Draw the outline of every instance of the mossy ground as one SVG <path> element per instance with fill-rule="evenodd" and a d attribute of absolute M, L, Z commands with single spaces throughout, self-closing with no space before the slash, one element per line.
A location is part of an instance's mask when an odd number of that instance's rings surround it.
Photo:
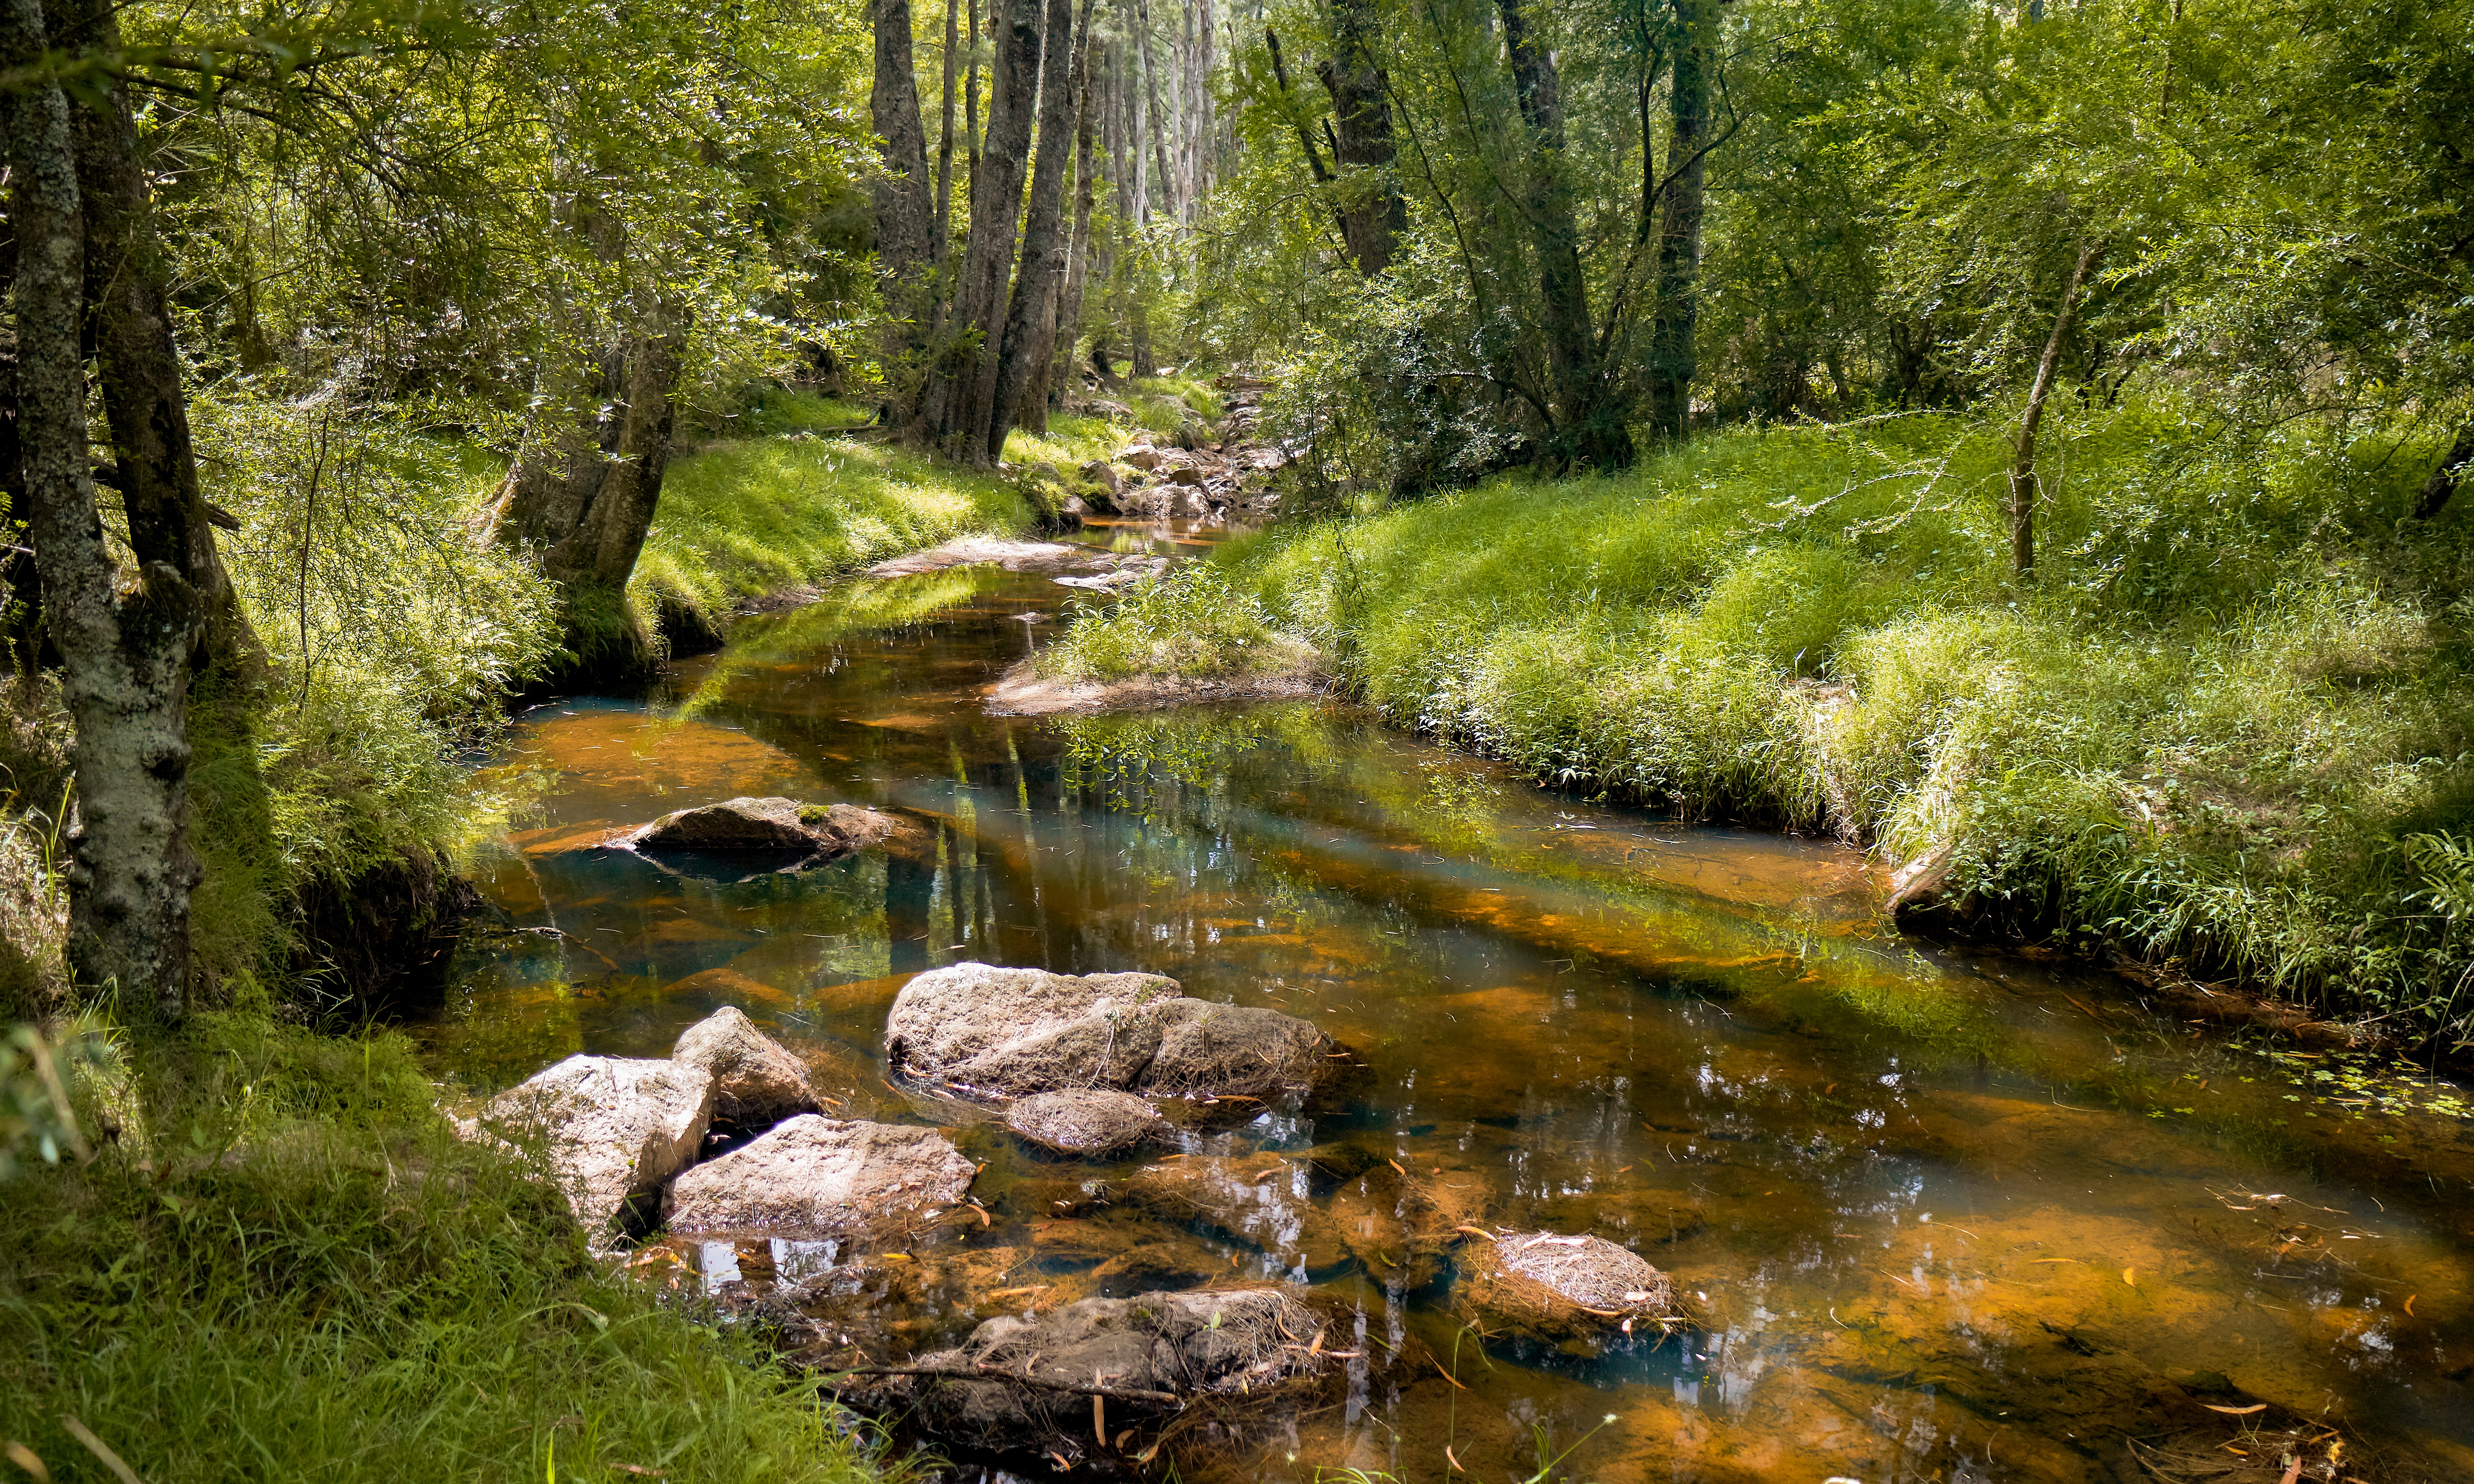
<path fill-rule="evenodd" d="M 1751 428 L 1708 436 L 1618 476 L 1550 483 L 1507 478 L 1422 502 L 1273 529 L 1222 549 L 1226 583 L 1252 587 L 1271 624 L 1315 643 L 1336 673 L 1392 719 L 1511 758 L 1546 783 L 1680 810 L 1846 834 L 1900 863 L 1946 850 L 1953 887 L 1998 931 L 2224 974 L 2324 1009 L 2464 1042 L 2474 1003 L 2474 509 L 2415 522 L 2406 514 L 2436 451 L 2412 436 L 2346 438 L 2299 426 L 2237 436 L 2171 402 L 2073 412 L 2046 439 L 2044 558 L 2033 579 L 2011 578 L 2001 509 L 2007 426 L 1998 418 L 1905 417 L 1847 428 Z M 1149 598 L 1087 615 L 1065 648 L 1095 658 L 1139 652 L 1164 612 Z"/>

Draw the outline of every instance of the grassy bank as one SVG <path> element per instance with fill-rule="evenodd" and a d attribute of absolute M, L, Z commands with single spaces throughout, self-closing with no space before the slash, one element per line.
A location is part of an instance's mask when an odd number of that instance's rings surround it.
<path fill-rule="evenodd" d="M 725 629 L 729 610 L 749 599 L 826 583 L 890 556 L 972 534 L 1018 535 L 1036 521 L 1035 491 L 993 472 L 971 471 L 887 444 L 815 434 L 851 410 L 812 397 L 809 404 L 768 408 L 758 434 L 714 444 L 674 461 L 666 479 L 662 502 L 629 594 L 644 620 L 664 612 L 714 633 Z M 1017 432 L 1007 439 L 1006 462 L 1025 466 L 1047 463 L 1065 472 L 1123 448 L 1140 424 L 1059 415 L 1044 436 Z M 1169 383 L 1139 394 L 1138 419 L 1174 430 L 1180 404 Z"/>
<path fill-rule="evenodd" d="M 2070 416 L 2046 443 L 2047 519 L 2040 574 L 2012 581 L 2001 514 L 2003 424 L 1935 416 L 1712 435 L 1616 477 L 1543 485 L 1509 479 L 1406 507 L 1273 531 L 1222 551 L 1223 580 L 1252 586 L 1272 623 L 1315 642 L 1340 676 L 1392 719 L 1514 759 L 1542 781 L 1681 810 L 1844 834 L 1896 861 L 1945 867 L 1948 896 L 1975 927 L 2223 974 L 2334 1013 L 2465 1041 L 2474 1002 L 2474 512 L 2458 506 L 2431 523 L 2405 518 L 2437 447 L 2289 426 L 2243 437 L 2167 404 Z M 1124 629 L 1181 623 L 1241 642 L 1253 618 L 1196 586 L 1197 602 L 1152 597 L 1070 639 L 1088 669 L 1168 650 Z"/>
<path fill-rule="evenodd" d="M 547 1185 L 513 1161 L 456 1143 L 431 1107 L 434 1094 L 402 1037 L 331 1038 L 242 1013 L 201 1016 L 176 1039 L 73 1038 L 58 1058 L 91 1160 L 45 1166 L 27 1144 L 12 1177 L 0 1136 L 0 1198 L 11 1223 L 0 1252 L 0 1441 L 24 1445 L 60 1481 L 111 1477 L 65 1419 L 73 1419 L 150 1484 L 241 1479 L 454 1481 L 661 1476 L 676 1481 L 853 1481 L 882 1476 L 853 1421 L 770 1365 L 752 1335 L 714 1328 L 587 1257 L 577 1228 Z M 39 1092 L 10 1100 L 47 1117 Z"/>

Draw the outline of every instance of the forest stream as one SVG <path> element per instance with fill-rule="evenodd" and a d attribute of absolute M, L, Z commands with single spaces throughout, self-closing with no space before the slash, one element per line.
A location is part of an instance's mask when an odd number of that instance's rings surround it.
<path fill-rule="evenodd" d="M 724 652 L 673 663 L 649 697 L 564 699 L 533 707 L 478 780 L 518 802 L 475 876 L 489 906 L 460 948 L 446 1010 L 420 1030 L 437 1066 L 476 1092 L 507 1088 L 571 1052 L 663 1057 L 684 1027 L 732 1003 L 818 1067 L 853 1117 L 929 1122 L 881 1067 L 886 1008 L 910 973 L 957 962 L 1164 973 L 1195 995 L 1307 1017 L 1368 1069 L 1340 1106 L 1185 1137 L 1187 1158 L 1231 1157 L 1275 1221 L 1246 1233 L 1110 1202 L 1135 1166 L 1038 1160 L 990 1126 L 956 1128 L 984 1213 L 900 1255 L 809 1242 L 674 1242 L 639 1269 L 716 1302 L 768 1292 L 821 1305 L 820 1332 L 885 1365 L 956 1342 L 987 1317 L 1153 1290 L 1292 1281 L 1330 1321 L 1328 1392 L 1237 1424 L 1175 1428 L 1140 1467 L 1190 1480 L 1323 1479 L 1349 1468 L 1406 1479 L 1960 1480 L 2264 1477 L 2473 1475 L 2474 1126 L 2460 1089 L 2439 1080 L 2170 1019 L 2096 971 L 1904 941 L 1880 922 L 1881 872 L 1861 850 L 1830 841 L 1695 825 L 1532 787 L 1500 766 L 1412 738 L 1344 704 L 1306 701 L 1038 720 L 987 713 L 996 675 L 1059 630 L 1077 594 L 1049 576 L 982 565 L 847 584 L 817 604 L 744 623 Z M 1698 1327 L 1570 1352 L 1465 1329 L 1449 1281 L 1330 1234 L 1339 1174 L 1383 1164 L 1451 1190 L 1491 1228 L 1598 1233 L 1673 1274 Z M 557 850 L 582 835 L 739 794 L 867 804 L 921 822 L 934 848 L 734 881 L 678 874 L 638 855 Z M 1176 555 L 1210 538 L 1167 527 L 1094 525 L 1079 539 Z"/>

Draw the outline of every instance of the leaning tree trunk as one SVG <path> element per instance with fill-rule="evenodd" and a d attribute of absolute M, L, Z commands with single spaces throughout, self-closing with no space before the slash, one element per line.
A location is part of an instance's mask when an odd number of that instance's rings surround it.
<path fill-rule="evenodd" d="M 1032 176 L 1018 273 L 1000 347 L 995 387 L 983 445 L 986 460 L 1000 460 L 1018 407 L 1051 356 L 1057 299 L 1065 274 L 1068 243 L 1063 228 L 1062 201 L 1074 129 L 1073 90 L 1070 73 L 1074 55 L 1074 0 L 1049 0 L 1049 28 L 1044 46 L 1037 157 Z"/>
<path fill-rule="evenodd" d="M 1578 466 L 1611 469 L 1630 462 L 1633 449 L 1621 408 L 1606 397 L 1601 361 L 1591 330 L 1587 279 L 1579 252 L 1580 234 L 1567 170 L 1565 135 L 1558 69 L 1524 7 L 1535 0 L 1498 0 L 1519 108 L 1530 138 L 1528 214 L 1539 268 L 1542 321 L 1561 425 L 1551 431 L 1549 447 L 1555 457 Z"/>
<path fill-rule="evenodd" d="M 1675 0 L 1680 34 L 1670 84 L 1670 160 L 1674 162 L 1660 228 L 1656 303 L 1647 378 L 1650 422 L 1662 439 L 1680 441 L 1688 429 L 1691 382 L 1697 370 L 1698 271 L 1705 203 L 1705 157 L 1712 121 L 1710 93 L 1715 66 L 1715 0 Z"/>
<path fill-rule="evenodd" d="M 927 328 L 933 317 L 928 271 L 935 254 L 924 131 L 913 76 L 910 0 L 870 0 L 875 42 L 871 110 L 875 130 L 882 139 L 881 167 L 872 185 L 877 230 L 878 269 L 888 315 L 885 347 L 893 386 L 913 386 L 912 365 L 927 343 Z M 887 421 L 908 420 L 909 407 L 904 405 Z"/>
<path fill-rule="evenodd" d="M 22 480 L 51 632 L 62 657 L 62 691 L 76 730 L 77 817 L 70 833 L 68 964 L 75 981 L 178 1017 L 187 1006 L 189 898 L 199 873 L 187 841 L 185 705 L 189 657 L 201 628 L 199 596 L 183 571 L 161 559 L 144 562 L 125 593 L 105 539 L 89 472 L 81 333 L 86 246 L 67 102 L 57 85 L 35 83 L 5 94 L 12 225 L 19 254 L 15 289 Z M 46 31 L 36 0 L 0 0 L 0 63 L 22 78 L 34 72 L 46 50 Z"/>
<path fill-rule="evenodd" d="M 1064 287 L 1053 333 L 1054 345 L 1047 381 L 1050 402 L 1072 384 L 1072 357 L 1079 342 L 1092 244 L 1091 223 L 1096 204 L 1096 73 L 1100 53 L 1092 33 L 1090 6 L 1085 0 L 1076 69 L 1076 206 Z M 1031 426 L 1034 409 L 1025 408 L 1023 425 Z M 1038 412 L 1040 430 L 1046 430 L 1043 409 Z"/>
<path fill-rule="evenodd" d="M 914 433 L 958 460 L 981 462 L 993 412 L 1001 323 L 1014 252 L 1038 82 L 1044 12 L 1041 0 L 1006 0 L 986 132 L 971 203 L 971 224 L 949 332 L 939 348 Z"/>
<path fill-rule="evenodd" d="M 544 575 L 560 585 L 567 646 L 582 675 L 639 669 L 649 658 L 652 636 L 640 631 L 625 610 L 624 592 L 654 517 L 669 456 L 675 414 L 673 396 L 691 315 L 683 302 L 666 299 L 637 305 L 624 343 L 600 358 L 563 399 L 570 412 L 519 458 L 500 487 L 488 516 L 492 536 L 502 544 L 537 552 Z"/>
<path fill-rule="evenodd" d="M 1395 157 L 1385 74 L 1375 63 L 1370 45 L 1377 26 L 1370 0 L 1337 0 L 1332 10 L 1337 54 L 1321 65 L 1320 76 L 1332 100 L 1336 126 L 1336 158 L 1347 199 L 1339 216 L 1344 240 L 1362 275 L 1372 277 L 1388 270 L 1407 223 L 1405 200 L 1389 173 Z M 1311 156 L 1312 139 L 1299 131 Z"/>
<path fill-rule="evenodd" d="M 2034 515 L 2040 493 L 2035 466 L 2039 427 L 2086 275 L 2101 251 L 2100 240 L 2083 244 L 2063 292 L 2051 332 L 2042 353 L 2016 442 L 2008 480 L 2009 517 L 2014 576 L 2025 578 L 2032 572 L 2035 561 Z"/>

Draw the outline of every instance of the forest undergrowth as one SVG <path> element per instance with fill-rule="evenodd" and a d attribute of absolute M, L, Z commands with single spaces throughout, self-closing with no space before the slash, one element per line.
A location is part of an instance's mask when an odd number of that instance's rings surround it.
<path fill-rule="evenodd" d="M 2465 511 L 2407 518 L 2438 448 L 2380 434 L 2348 438 L 2314 423 L 2244 433 L 2169 400 L 2070 413 L 2047 437 L 2045 560 L 2026 583 L 2012 580 L 2001 500 L 2008 443 L 1999 412 L 1720 431 L 1613 476 L 1547 483 L 1513 476 L 1425 500 L 1268 530 L 1225 545 L 1210 571 L 1084 619 L 1056 661 L 1099 675 L 1182 654 L 1188 669 L 1227 671 L 1269 626 L 1313 642 L 1341 682 L 1392 720 L 1512 760 L 1542 783 L 1678 811 L 1844 836 L 1937 883 L 1944 926 L 2244 983 L 2317 1011 L 2462 1050 L 2474 1034 L 2474 619 L 2461 581 L 2474 549 Z"/>

